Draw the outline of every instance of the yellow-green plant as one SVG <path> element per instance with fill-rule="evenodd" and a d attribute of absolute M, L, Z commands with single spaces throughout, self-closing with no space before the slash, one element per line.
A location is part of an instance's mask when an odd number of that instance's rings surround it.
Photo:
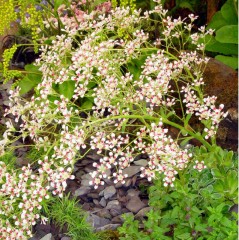
<path fill-rule="evenodd" d="M 132 12 L 133 11 L 136 9 L 136 0 L 120 0 L 119 3 L 120 3 L 119 6 L 121 7 L 125 7 L 129 6 Z M 117 5 L 117 0 L 112 0 L 111 3 L 112 1 L 112 6 L 113 8 L 117 7 L 118 3 Z"/>
<path fill-rule="evenodd" d="M 18 46 L 16 45 L 18 44 L 14 44 L 11 48 L 5 50 L 3 54 L 3 71 L 4 83 L 5 83 L 11 79 L 15 77 L 19 77 L 21 76 L 21 72 L 17 70 L 10 70 L 9 68 L 11 59 L 13 58 L 14 54 L 16 51 Z"/>
<path fill-rule="evenodd" d="M 10 28 L 11 23 L 17 19 L 17 15 L 15 11 L 14 12 L 14 7 L 15 1 L 13 0 L 0 0 L 0 14 L 1 18 L 0 25 L 0 35 L 4 35 L 5 31 L 5 30 Z"/>
<path fill-rule="evenodd" d="M 37 46 L 36 44 L 39 37 L 38 34 L 38 27 L 43 28 L 44 9 L 38 4 L 37 0 L 0 0 L 0 14 L 1 18 L 0 27 L 0 35 L 3 35 L 7 29 L 10 29 L 13 22 L 21 23 L 21 27 L 30 29 L 34 46 L 34 50 L 37 51 Z"/>

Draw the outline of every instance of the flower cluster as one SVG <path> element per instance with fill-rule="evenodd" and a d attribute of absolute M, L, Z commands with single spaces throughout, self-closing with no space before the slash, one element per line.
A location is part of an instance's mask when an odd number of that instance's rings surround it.
<path fill-rule="evenodd" d="M 216 99 L 216 97 L 214 96 L 202 98 L 201 99 L 197 96 L 196 91 L 197 90 L 193 89 L 189 84 L 187 86 L 182 88 L 182 92 L 184 92 L 184 98 L 183 102 L 185 102 L 187 109 L 187 113 L 190 114 L 195 114 L 199 119 L 201 121 L 205 124 L 206 128 L 205 126 L 204 132 L 206 133 L 205 138 L 207 139 L 211 137 L 215 136 L 218 127 L 221 120 L 227 116 L 227 113 L 223 112 L 224 105 L 220 104 L 218 109 L 215 105 Z M 199 84 L 203 84 L 200 78 L 201 83 Z"/>
<path fill-rule="evenodd" d="M 49 199 L 48 187 L 43 185 L 44 179 L 43 174 L 39 174 L 34 173 L 30 166 L 26 166 L 22 167 L 21 171 L 22 172 L 18 173 L 12 169 L 8 169 L 4 162 L 0 162 L 1 169 L 0 170 L 0 194 L 2 201 L 3 199 L 0 209 L 0 215 L 10 216 L 9 218 L 4 220 L 4 218 L 0 220 L 0 229 L 1 227 L 0 238 L 3 239 L 26 239 L 26 236 L 31 237 L 32 235 L 31 230 L 31 226 L 35 225 L 37 221 L 40 217 L 39 213 L 42 207 L 41 202 L 45 199 Z"/>
<path fill-rule="evenodd" d="M 126 170 L 142 152 L 148 157 L 148 165 L 142 168 L 141 176 L 151 180 L 159 173 L 163 175 L 164 186 L 173 186 L 178 173 L 186 167 L 193 157 L 186 149 L 181 149 L 176 140 L 171 137 L 164 125 L 171 125 L 197 139 L 207 146 L 212 146 L 204 139 L 213 138 L 221 119 L 225 116 L 222 105 L 216 108 L 216 97 L 205 97 L 202 88 L 203 84 L 202 71 L 208 59 L 200 56 L 195 51 L 185 52 L 179 36 L 185 36 L 186 41 L 190 41 L 203 52 L 203 46 L 198 46 L 198 36 L 190 37 L 190 32 L 194 18 L 191 14 L 189 18 L 191 23 L 187 24 L 184 20 L 165 17 L 166 12 L 160 5 L 143 15 L 138 11 L 127 8 L 116 8 L 105 14 L 83 13 L 74 8 L 79 18 L 77 23 L 63 15 L 63 10 L 59 11 L 65 25 L 64 34 L 55 37 L 50 44 L 41 47 L 41 54 L 36 63 L 42 74 L 42 81 L 36 86 L 34 95 L 29 101 L 21 96 L 19 87 L 10 91 L 10 105 L 4 116 L 11 114 L 20 125 L 18 132 L 23 140 L 29 136 L 37 149 L 44 149 L 44 155 L 39 157 L 36 173 L 30 166 L 21 169 L 21 174 L 11 174 L 5 170 L 4 163 L 1 173 L 3 177 L 0 193 L 7 199 L 0 211 L 7 216 L 14 209 L 18 209 L 21 213 L 13 215 L 15 220 L 2 222 L 4 236 L 11 236 L 21 240 L 21 235 L 17 236 L 14 229 L 19 228 L 19 234 L 30 234 L 29 229 L 39 218 L 36 210 L 41 208 L 41 203 L 50 193 L 61 196 L 65 190 L 67 179 L 74 179 L 72 175 L 74 163 L 83 157 L 91 148 L 101 155 L 100 161 L 93 164 L 94 170 L 91 174 L 92 180 L 90 184 L 97 188 L 107 178 L 113 178 L 115 183 L 119 182 L 123 183 L 127 177 Z M 161 35 L 155 44 L 150 42 L 148 32 L 141 28 L 145 23 L 150 24 L 152 12 L 163 18 L 159 25 Z M 205 126 L 204 132 L 195 134 L 186 127 L 193 113 Z M 0 154 L 11 140 L 13 142 L 15 129 L 9 121 L 3 138 L 0 142 Z M 170 52 L 178 38 L 179 48 L 174 49 L 176 56 Z M 196 162 L 195 168 L 201 171 L 204 167 L 203 163 Z M 174 110 L 174 105 L 181 106 L 181 117 Z M 208 34 L 202 27 L 200 37 Z M 109 6 L 104 5 L 101 10 L 110 11 Z M 113 171 L 109 177 L 109 169 Z"/>
<path fill-rule="evenodd" d="M 104 183 L 103 179 L 112 177 L 107 174 L 107 170 L 113 168 L 117 169 L 113 176 L 115 178 L 114 183 L 119 182 L 124 183 L 124 179 L 128 176 L 123 172 L 134 160 L 137 155 L 144 152 L 149 158 L 147 167 L 142 167 L 142 172 L 141 177 L 147 177 L 150 182 L 154 177 L 155 179 L 156 172 L 164 174 L 164 186 L 172 185 L 178 170 L 183 170 L 187 165 L 192 155 L 185 150 L 180 149 L 176 142 L 171 137 L 167 135 L 168 130 L 163 128 L 163 123 L 161 122 L 157 124 L 152 123 L 150 129 L 143 128 L 136 134 L 138 138 L 134 140 L 134 147 L 127 147 L 129 140 L 128 136 L 124 137 L 120 135 L 116 138 L 115 134 L 107 135 L 104 133 L 97 133 L 95 137 L 92 137 L 91 146 L 92 149 L 97 149 L 99 154 L 103 151 L 107 154 L 99 160 L 99 163 L 94 163 L 93 166 L 97 169 L 91 173 L 93 179 L 90 183 L 96 188 L 101 184 L 103 185 Z"/>

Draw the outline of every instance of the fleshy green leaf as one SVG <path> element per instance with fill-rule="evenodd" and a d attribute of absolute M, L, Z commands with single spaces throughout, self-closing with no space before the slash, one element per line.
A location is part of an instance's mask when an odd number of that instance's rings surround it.
<path fill-rule="evenodd" d="M 209 28 L 217 30 L 222 27 L 226 25 L 228 25 L 228 23 L 223 16 L 221 12 L 222 11 L 219 11 L 215 13 L 207 27 L 207 29 L 211 29 Z"/>
<path fill-rule="evenodd" d="M 74 93 L 75 86 L 75 82 L 73 81 L 66 81 L 61 84 L 59 84 L 59 93 L 63 95 L 70 100 L 72 97 Z"/>
<path fill-rule="evenodd" d="M 236 4 L 234 0 L 229 0 L 222 6 L 221 11 L 222 15 L 226 20 L 228 23 L 229 24 L 238 24 L 238 19 L 236 7 Z"/>
<path fill-rule="evenodd" d="M 191 236 L 191 234 L 189 233 L 184 233 L 176 236 L 178 240 L 179 239 L 183 240 L 192 239 Z"/>
<path fill-rule="evenodd" d="M 238 69 L 238 57 L 234 57 L 219 55 L 218 55 L 214 58 L 221 62 L 230 67 L 234 69 Z"/>
<path fill-rule="evenodd" d="M 183 1 L 179 4 L 179 8 L 185 8 L 191 10 L 193 12 L 194 12 L 194 8 L 192 6 L 189 2 L 190 1 Z"/>
<path fill-rule="evenodd" d="M 29 64 L 25 66 L 26 74 L 26 76 L 18 82 L 18 86 L 19 86 L 21 90 L 20 89 L 20 94 L 24 94 L 28 92 L 35 87 L 35 86 L 41 82 L 42 75 L 37 66 L 31 65 L 33 64 Z"/>
<path fill-rule="evenodd" d="M 84 109 L 88 110 L 92 108 L 93 104 L 93 102 L 92 101 L 88 99 L 88 100 L 85 101 L 81 106 L 82 109 Z"/>
<path fill-rule="evenodd" d="M 238 25 L 227 25 L 222 27 L 218 30 L 216 32 L 216 36 L 215 38 L 218 42 L 223 43 L 228 43 L 237 44 L 238 42 Z"/>
<path fill-rule="evenodd" d="M 238 53 L 238 45 L 236 44 L 225 43 L 221 43 L 217 41 L 216 41 L 215 37 L 211 37 L 210 35 L 210 40 L 211 41 L 207 40 L 208 36 L 206 39 L 207 44 L 206 45 L 206 50 L 208 51 L 215 52 L 227 55 L 237 55 Z"/>

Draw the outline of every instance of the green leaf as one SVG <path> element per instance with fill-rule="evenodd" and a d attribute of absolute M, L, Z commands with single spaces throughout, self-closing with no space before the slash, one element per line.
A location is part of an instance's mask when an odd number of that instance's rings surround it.
<path fill-rule="evenodd" d="M 217 199 L 222 199 L 223 197 L 223 195 L 219 193 L 213 193 L 212 195 L 211 193 L 211 198 L 214 199 L 219 200 Z"/>
<path fill-rule="evenodd" d="M 231 222 L 228 218 L 224 217 L 221 219 L 221 224 L 226 227 L 231 228 L 232 228 L 232 220 Z"/>
<path fill-rule="evenodd" d="M 229 24 L 238 24 L 238 19 L 236 7 L 236 2 L 235 4 L 234 0 L 229 0 L 222 6 L 221 11 L 222 15 L 226 20 L 228 23 Z"/>
<path fill-rule="evenodd" d="M 222 175 L 219 169 L 217 168 L 212 168 L 211 170 L 211 174 L 212 174 L 214 178 L 218 178 L 222 177 Z"/>
<path fill-rule="evenodd" d="M 218 55 L 214 58 L 217 60 L 234 69 L 238 69 L 238 57 L 234 57 L 219 55 Z"/>
<path fill-rule="evenodd" d="M 215 38 L 218 42 L 223 43 L 227 43 L 238 44 L 238 25 L 226 25 L 228 26 L 223 26 L 223 27 L 216 31 L 216 36 Z"/>
<path fill-rule="evenodd" d="M 74 93 L 75 87 L 75 82 L 70 80 L 71 81 L 66 81 L 61 84 L 59 84 L 59 93 L 63 95 L 70 100 L 72 97 Z"/>
<path fill-rule="evenodd" d="M 206 45 L 206 50 L 208 51 L 215 52 L 227 55 L 237 55 L 238 53 L 238 46 L 237 44 L 221 43 L 217 41 L 216 41 L 215 37 L 211 37 L 211 39 Z"/>
<path fill-rule="evenodd" d="M 189 239 L 193 239 L 191 238 L 191 234 L 189 233 L 185 233 L 175 236 L 177 239 L 185 240 Z"/>
<path fill-rule="evenodd" d="M 87 88 L 90 89 L 94 88 L 94 87 L 98 85 L 94 82 L 92 81 L 88 83 Z"/>
<path fill-rule="evenodd" d="M 20 89 L 20 94 L 24 94 L 28 92 L 32 89 L 38 84 L 41 82 L 42 76 L 41 72 L 40 72 L 38 67 L 33 65 L 34 64 L 29 64 L 25 66 L 26 73 L 25 77 L 18 82 L 18 86 L 19 86 L 21 90 Z"/>
<path fill-rule="evenodd" d="M 22 95 L 28 92 L 37 85 L 28 78 L 29 77 L 25 77 L 18 82 L 18 86 L 20 87 L 20 94 Z"/>
<path fill-rule="evenodd" d="M 61 5 L 67 2 L 68 1 L 62 0 L 55 0 L 54 3 L 54 8 L 56 11 L 59 7 Z"/>
<path fill-rule="evenodd" d="M 195 12 L 191 4 L 187 1 L 183 1 L 179 4 L 179 8 L 185 8 L 191 10 L 193 12 Z"/>
<path fill-rule="evenodd" d="M 238 188 L 238 174 L 236 170 L 232 170 L 228 171 L 226 178 L 226 182 L 230 190 L 230 194 L 233 194 Z"/>
<path fill-rule="evenodd" d="M 222 27 L 226 25 L 228 25 L 228 23 L 224 18 L 222 15 L 221 11 L 219 11 L 215 13 L 207 27 L 207 29 L 211 29 L 209 28 L 217 30 Z"/>
<path fill-rule="evenodd" d="M 182 147 L 186 146 L 187 143 L 192 139 L 194 138 L 192 137 L 187 137 L 182 141 L 180 143 L 181 148 Z"/>
<path fill-rule="evenodd" d="M 87 110 L 91 109 L 94 103 L 93 104 L 92 100 L 88 100 L 90 99 L 86 100 L 81 106 L 81 109 L 86 109 Z"/>
<path fill-rule="evenodd" d="M 175 206 L 172 211 L 171 213 L 171 217 L 176 219 L 179 218 L 179 213 L 181 210 L 179 206 Z"/>
<path fill-rule="evenodd" d="M 217 180 L 213 185 L 214 191 L 220 192 L 223 193 L 224 191 L 224 182 L 221 180 Z"/>

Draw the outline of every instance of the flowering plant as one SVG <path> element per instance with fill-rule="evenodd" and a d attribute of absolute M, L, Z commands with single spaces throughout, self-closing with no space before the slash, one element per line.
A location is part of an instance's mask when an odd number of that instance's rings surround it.
<path fill-rule="evenodd" d="M 90 183 L 96 188 L 104 183 L 104 178 L 113 178 L 115 183 L 124 181 L 127 176 L 125 169 L 133 163 L 136 157 L 143 153 L 148 157 L 148 165 L 142 169 L 142 175 L 151 180 L 159 173 L 163 175 L 164 186 L 174 186 L 175 176 L 195 160 L 195 167 L 200 171 L 205 167 L 202 161 L 198 162 L 187 149 L 182 149 L 177 140 L 185 140 L 196 139 L 209 150 L 216 144 L 215 134 L 221 119 L 226 115 L 223 111 L 223 105 L 216 106 L 216 96 L 206 97 L 203 92 L 203 70 L 208 59 L 204 57 L 205 44 L 198 42 L 213 31 L 201 27 L 199 33 L 190 34 L 196 16 L 190 15 L 188 19 L 171 19 L 157 0 L 158 4 L 153 11 L 142 13 L 138 10 L 132 11 L 128 8 L 116 8 L 108 13 L 97 14 L 93 12 L 84 14 L 84 19 L 75 26 L 67 24 L 61 30 L 65 34 L 58 35 L 48 44 L 41 47 L 41 55 L 36 64 L 42 73 L 42 79 L 35 89 L 35 93 L 29 101 L 21 96 L 21 89 L 17 87 L 10 91 L 10 106 L 5 115 L 12 114 L 16 122 L 20 124 L 20 128 L 16 130 L 13 123 L 9 121 L 0 146 L 0 152 L 4 152 L 8 145 L 14 141 L 14 133 L 17 131 L 24 141 L 27 137 L 33 144 L 36 149 L 44 149 L 45 152 L 38 161 L 35 173 L 29 166 L 22 169 L 23 173 L 18 176 L 13 175 L 11 179 L 1 185 L 2 193 L 10 202 L 10 194 L 13 188 L 17 191 L 16 182 L 21 182 L 23 174 L 36 188 L 34 194 L 29 189 L 19 194 L 29 194 L 23 199 L 42 199 L 47 197 L 50 192 L 61 197 L 67 185 L 66 180 L 75 178 L 72 174 L 74 163 L 85 156 L 93 148 L 101 155 L 99 162 L 94 162 L 95 171 L 91 172 L 92 179 Z M 19 224 L 18 218 L 26 218 L 21 215 L 3 223 L 8 225 L 2 235 L 21 228 L 23 232 L 21 236 L 30 235 L 26 228 L 33 225 L 40 216 L 36 214 L 28 222 L 28 226 Z M 150 32 L 145 31 L 150 28 L 152 14 L 157 14 L 160 36 L 154 43 L 150 39 Z M 204 127 L 201 131 L 192 128 L 190 121 L 193 116 L 198 118 Z M 178 139 L 173 139 L 169 133 L 169 126 L 179 130 Z M 25 213 L 29 207 L 24 204 L 13 205 Z M 30 200 L 31 209 L 41 208 L 41 204 Z M 115 172 L 110 177 L 107 173 L 108 168 Z M 188 48 L 194 48 L 198 51 L 184 51 Z M 6 178 L 6 170 L 0 177 Z"/>

